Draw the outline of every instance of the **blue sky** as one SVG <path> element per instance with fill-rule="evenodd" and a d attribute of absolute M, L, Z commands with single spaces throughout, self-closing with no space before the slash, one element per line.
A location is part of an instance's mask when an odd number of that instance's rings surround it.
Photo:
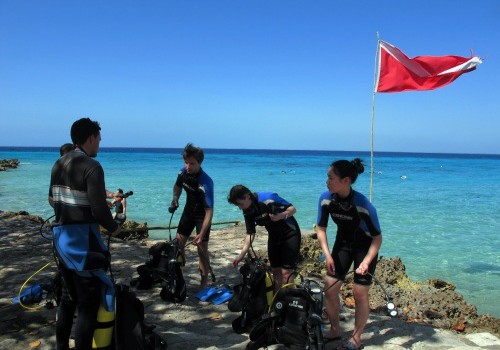
<path fill-rule="evenodd" d="M 188 141 L 207 148 L 244 148 L 366 151 L 370 149 L 370 137 L 374 67 L 378 31 L 382 39 L 398 47 L 410 57 L 421 55 L 470 55 L 471 49 L 485 61 L 477 70 L 462 76 L 449 86 L 433 91 L 375 95 L 375 151 L 478 153 L 500 154 L 500 0 L 457 3 L 453 1 L 271 1 L 267 0 L 189 1 L 40 1 L 0 0 L 0 146 L 57 146 L 69 140 L 69 128 L 74 120 L 87 116 L 102 123 L 102 147 L 183 147 Z"/>

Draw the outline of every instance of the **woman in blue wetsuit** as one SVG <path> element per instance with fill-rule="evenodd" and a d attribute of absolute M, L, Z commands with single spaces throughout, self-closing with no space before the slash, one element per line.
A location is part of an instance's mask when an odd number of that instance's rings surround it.
<path fill-rule="evenodd" d="M 340 339 L 339 317 L 340 307 L 339 292 L 346 274 L 353 262 L 355 271 L 353 289 L 356 305 L 354 332 L 348 340 L 336 348 L 353 350 L 361 348 L 361 336 L 369 315 L 369 289 L 375 269 L 379 252 L 382 242 L 382 236 L 375 208 L 364 195 L 352 189 L 351 185 L 356 181 L 358 174 L 364 173 L 364 167 L 361 159 L 357 158 L 351 161 L 339 160 L 330 165 L 327 175 L 327 184 L 328 190 L 320 196 L 318 209 L 317 236 L 326 259 L 327 276 L 325 282 L 326 307 L 331 324 L 331 329 L 323 335 L 328 340 Z M 332 251 L 330 252 L 327 239 L 326 231 L 329 215 L 337 226 L 337 232 Z"/>
<path fill-rule="evenodd" d="M 268 232 L 268 256 L 272 270 L 276 289 L 279 289 L 285 283 L 293 281 L 293 272 L 297 266 L 299 252 L 301 240 L 301 234 L 299 226 L 293 215 L 295 214 L 296 210 L 293 205 L 282 198 L 275 193 L 269 192 L 261 192 L 253 193 L 246 187 L 242 185 L 237 185 L 232 187 L 228 196 L 228 202 L 237 206 L 242 210 L 244 215 L 247 233 L 241 252 L 233 262 L 234 268 L 245 257 L 255 236 L 256 230 L 256 225 L 264 226 Z"/>

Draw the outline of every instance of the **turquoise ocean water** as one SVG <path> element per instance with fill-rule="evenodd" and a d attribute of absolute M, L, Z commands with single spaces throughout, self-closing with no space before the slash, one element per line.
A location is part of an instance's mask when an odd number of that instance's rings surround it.
<path fill-rule="evenodd" d="M 410 278 L 422 281 L 431 278 L 440 278 L 454 283 L 467 300 L 477 306 L 480 313 L 488 313 L 500 318 L 500 238 L 500 180 L 500 156 L 490 155 L 417 154 L 399 153 L 376 153 L 373 203 L 377 209 L 384 237 L 381 255 L 389 257 L 399 256 L 404 260 Z M 207 149 L 203 168 L 215 182 L 215 208 L 214 221 L 242 220 L 241 211 L 227 203 L 227 193 L 234 184 L 244 184 L 254 191 L 275 191 L 297 207 L 296 216 L 303 230 L 311 230 L 317 215 L 317 201 L 320 194 L 326 190 L 326 171 L 333 160 L 360 157 L 366 161 L 366 171 L 358 179 L 354 188 L 368 196 L 370 184 L 369 154 L 360 152 L 281 151 L 261 150 L 213 150 Z M 114 190 L 119 187 L 126 191 L 131 190 L 135 192 L 128 200 L 127 215 L 131 220 L 148 222 L 148 226 L 167 226 L 170 217 L 167 211 L 177 173 L 183 164 L 179 149 L 148 149 L 102 148 L 97 158 L 105 169 L 107 189 Z M 18 169 L 0 172 L 0 210 L 9 211 L 26 210 L 32 214 L 47 217 L 53 214 L 47 200 L 51 168 L 58 155 L 58 148 L 26 148 L 0 147 L 0 159 L 18 158 L 22 163 Z M 159 239 L 168 237 L 168 231 L 154 231 L 152 236 Z M 330 220 L 328 234 L 334 237 L 334 225 Z M 176 223 L 180 216 L 178 211 L 171 222 Z"/>

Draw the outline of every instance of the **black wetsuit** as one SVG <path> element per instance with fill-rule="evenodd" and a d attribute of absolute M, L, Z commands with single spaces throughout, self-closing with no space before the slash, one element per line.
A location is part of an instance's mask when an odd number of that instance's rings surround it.
<path fill-rule="evenodd" d="M 358 267 L 365 257 L 372 242 L 372 238 L 381 234 L 379 223 L 376 210 L 366 197 L 352 189 L 349 196 L 343 199 L 334 194 L 333 195 L 327 191 L 322 194 L 319 200 L 317 225 L 321 227 L 327 227 L 329 215 L 337 225 L 337 233 L 335 242 L 332 251 L 332 256 L 335 266 L 335 273 L 333 277 L 343 279 L 354 261 L 354 268 Z M 367 275 L 360 275 L 355 273 L 354 280 L 357 284 L 368 285 L 371 283 L 371 276 Z M 377 261 L 377 257 L 375 257 L 369 267 L 369 273 L 374 274 Z"/>
<path fill-rule="evenodd" d="M 68 349 L 74 313 L 78 307 L 78 314 L 75 330 L 75 340 L 76 348 L 90 350 L 99 306 L 103 300 L 102 292 L 113 297 L 112 285 L 106 284 L 103 280 L 109 259 L 109 253 L 100 235 L 99 224 L 111 232 L 117 230 L 117 224 L 113 219 L 106 202 L 103 170 L 99 162 L 89 157 L 82 151 L 76 150 L 67 153 L 56 162 L 52 169 L 49 196 L 53 199 L 56 218 L 56 225 L 54 229 L 54 247 L 60 262 L 60 268 L 63 278 L 63 293 L 57 314 L 56 337 L 58 350 Z"/>
<path fill-rule="evenodd" d="M 268 255 L 270 263 L 273 268 L 295 269 L 297 265 L 301 239 L 301 234 L 299 226 L 295 218 L 292 215 L 285 220 L 272 221 L 268 214 L 277 214 L 282 212 L 292 205 L 275 193 L 269 192 L 259 192 L 253 194 L 251 206 L 243 211 L 247 233 L 252 234 L 256 234 L 256 225 L 264 226 L 268 232 Z"/>
<path fill-rule="evenodd" d="M 186 193 L 186 202 L 178 227 L 178 233 L 185 236 L 189 236 L 195 227 L 198 234 L 202 227 L 205 216 L 205 208 L 214 208 L 214 187 L 212 179 L 201 169 L 198 173 L 193 175 L 186 172 L 185 168 L 182 168 L 178 175 L 175 185 L 182 188 Z M 208 242 L 210 234 L 210 227 L 208 227 L 202 241 Z"/>
<path fill-rule="evenodd" d="M 124 210 L 122 201 L 117 201 L 115 204 L 115 213 L 118 214 L 122 214 Z"/>

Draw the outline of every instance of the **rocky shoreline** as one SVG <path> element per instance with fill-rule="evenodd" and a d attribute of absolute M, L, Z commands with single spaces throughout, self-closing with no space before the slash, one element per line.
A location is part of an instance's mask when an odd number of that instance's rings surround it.
<path fill-rule="evenodd" d="M 392 298 L 401 313 L 397 318 L 391 318 L 386 315 L 384 294 L 378 285 L 374 285 L 371 294 L 371 314 L 363 339 L 366 349 L 412 349 L 443 348 L 500 349 L 500 319 L 485 315 L 478 315 L 475 307 L 467 303 L 450 283 L 436 279 L 423 282 L 411 281 L 406 274 L 403 262 L 396 258 L 381 258 L 377 269 L 376 278 Z M 24 281 L 37 270 L 52 259 L 51 241 L 43 238 L 39 232 L 43 219 L 24 212 L 0 212 L 0 249 L 1 259 L 0 280 L 3 286 L 0 297 L 0 349 L 53 349 L 55 344 L 55 310 L 44 307 L 35 311 L 25 310 L 11 301 Z M 188 247 L 187 252 L 188 261 L 183 271 L 188 287 L 188 298 L 181 304 L 167 303 L 159 298 L 159 288 L 135 291 L 145 305 L 147 323 L 157 325 L 156 329 L 167 341 L 169 349 L 243 349 L 248 339 L 246 334 L 237 334 L 232 331 L 231 322 L 239 315 L 228 311 L 226 304 L 216 305 L 199 302 L 194 296 L 199 279 L 194 247 Z M 244 227 L 239 225 L 213 231 L 210 246 L 211 263 L 217 278 L 217 285 L 226 284 L 232 286 L 240 282 L 239 272 L 229 264 L 239 251 L 244 237 Z M 141 240 L 126 240 L 112 239 L 111 244 L 113 273 L 117 282 L 128 284 L 136 274 L 136 267 L 148 259 L 147 249 L 156 242 L 145 238 L 143 225 L 130 223 L 129 230 L 139 226 L 142 236 Z M 303 239 L 302 258 L 300 273 L 305 277 L 321 281 L 325 265 L 319 261 L 320 250 L 314 235 L 305 235 Z M 344 314 L 346 320 L 342 325 L 346 337 L 352 329 L 354 302 L 350 288 L 343 288 Z M 254 244 L 256 252 L 261 256 L 265 255 L 267 235 L 259 230 Z M 37 282 L 44 275 L 49 277 L 56 271 L 53 265 L 32 279 Z M 329 344 L 326 349 L 333 349 L 337 344 Z M 277 345 L 269 349 L 281 349 L 285 347 Z"/>
<path fill-rule="evenodd" d="M 400 318 L 407 322 L 414 322 L 428 324 L 434 327 L 467 333 L 486 331 L 500 336 L 500 319 L 485 314 L 479 315 L 475 306 L 467 302 L 461 294 L 456 291 L 454 284 L 438 279 L 431 279 L 421 282 L 412 281 L 408 276 L 403 261 L 398 257 L 389 258 L 381 257 L 378 262 L 375 277 L 380 284 L 373 284 L 370 294 L 370 304 L 373 312 L 384 312 L 386 303 L 381 284 L 398 308 Z M 302 255 L 305 259 L 300 266 L 303 275 L 325 276 L 326 272 L 323 263 L 319 262 L 319 256 L 321 252 L 318 241 L 309 237 L 303 240 Z M 347 288 L 343 287 L 342 292 L 344 304 L 350 308 L 354 308 L 354 299 L 350 285 L 354 282 L 351 274 L 347 279 Z"/>

